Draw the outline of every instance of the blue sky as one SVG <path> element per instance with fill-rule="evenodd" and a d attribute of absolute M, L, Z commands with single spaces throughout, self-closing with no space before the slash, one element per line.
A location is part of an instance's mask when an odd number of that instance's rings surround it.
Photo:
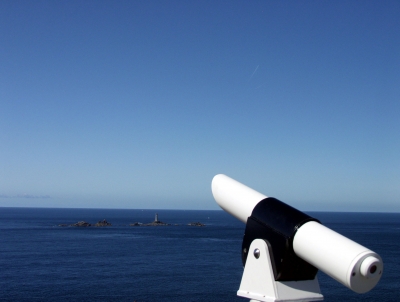
<path fill-rule="evenodd" d="M 224 173 L 269 196 L 273 196 L 302 210 L 333 211 L 400 211 L 400 1 L 71 1 L 0 1 L 0 206 L 195 209 L 219 209 L 211 195 L 210 183 L 215 174 Z"/>

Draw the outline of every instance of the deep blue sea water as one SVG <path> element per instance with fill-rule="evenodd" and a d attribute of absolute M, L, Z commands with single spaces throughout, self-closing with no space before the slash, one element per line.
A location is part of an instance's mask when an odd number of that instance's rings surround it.
<path fill-rule="evenodd" d="M 84 209 L 5 208 L 0 208 L 0 301 L 166 301 L 249 301 L 236 295 L 243 271 L 240 254 L 244 224 L 222 211 L 129 210 Z M 400 301 L 400 213 L 331 213 L 317 212 L 308 214 L 319 219 L 323 224 L 379 253 L 384 260 L 384 272 L 379 284 L 370 292 L 362 295 L 356 294 L 321 272 L 317 274 L 325 301 Z M 60 227 L 59 224 L 71 224 L 82 220 L 93 223 L 105 219 L 112 223 L 111 227 L 95 228 Z M 155 213 L 159 213 L 159 220 L 177 225 L 159 227 L 133 227 L 128 224 L 135 222 L 153 222 Z M 206 227 L 189 227 L 187 223 L 197 221 L 204 223 Z"/>

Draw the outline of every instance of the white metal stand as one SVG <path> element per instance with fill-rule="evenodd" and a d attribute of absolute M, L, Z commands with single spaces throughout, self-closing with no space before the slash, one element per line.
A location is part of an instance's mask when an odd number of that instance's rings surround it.
<path fill-rule="evenodd" d="M 265 241 L 260 239 L 256 239 L 251 244 L 240 286 L 237 295 L 251 299 L 251 301 L 276 302 L 299 302 L 318 301 L 323 300 L 323 296 L 320 291 L 319 284 L 317 278 L 313 280 L 299 281 L 275 281 L 268 247 Z"/>

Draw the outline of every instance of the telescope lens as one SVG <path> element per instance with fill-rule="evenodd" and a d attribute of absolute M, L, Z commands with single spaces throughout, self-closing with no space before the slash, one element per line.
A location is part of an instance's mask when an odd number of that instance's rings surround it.
<path fill-rule="evenodd" d="M 366 278 L 375 278 L 379 275 L 375 273 L 380 270 L 382 266 L 380 260 L 373 256 L 370 256 L 365 259 L 364 260 L 361 265 L 360 270 L 361 275 L 365 277 Z"/>

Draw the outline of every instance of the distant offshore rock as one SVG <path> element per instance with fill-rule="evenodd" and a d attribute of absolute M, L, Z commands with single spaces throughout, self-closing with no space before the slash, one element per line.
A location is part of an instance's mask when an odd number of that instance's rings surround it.
<path fill-rule="evenodd" d="M 163 221 L 153 221 L 153 222 L 145 224 L 142 224 L 142 226 L 166 226 L 170 225 L 170 224 L 162 222 Z"/>
<path fill-rule="evenodd" d="M 136 222 L 129 225 L 131 226 L 168 226 L 172 224 L 165 223 L 159 220 L 158 219 L 158 214 L 156 214 L 155 219 L 153 222 L 144 224 L 145 223 Z"/>
<path fill-rule="evenodd" d="M 166 226 L 170 225 L 170 224 L 162 222 L 163 221 L 158 220 L 158 215 L 156 212 L 155 216 L 155 220 L 153 222 L 145 224 L 139 223 L 141 222 L 136 222 L 132 224 L 129 225 L 131 226 Z"/>
<path fill-rule="evenodd" d="M 187 225 L 189 226 L 204 227 L 205 225 L 199 222 L 192 222 Z"/>
<path fill-rule="evenodd" d="M 112 224 L 106 221 L 106 219 L 102 220 L 104 221 L 99 221 L 93 226 L 98 227 L 111 226 Z"/>
<path fill-rule="evenodd" d="M 78 227 L 89 227 L 92 225 L 89 223 L 84 221 L 80 221 L 76 223 L 71 225 L 71 226 Z"/>
<path fill-rule="evenodd" d="M 69 227 L 67 226 L 76 227 L 92 227 L 90 226 L 99 227 L 105 227 L 113 225 L 105 219 L 103 219 L 94 224 L 84 221 L 80 221 L 74 224 L 69 224 L 71 225 L 65 224 L 60 224 L 57 226 L 64 227 Z M 159 220 L 158 219 L 158 214 L 155 215 L 155 219 L 153 222 L 147 223 L 135 222 L 128 225 L 130 226 L 170 226 L 171 224 L 163 222 Z M 189 226 L 202 227 L 206 226 L 203 223 L 199 222 L 191 222 L 187 224 Z M 174 224 L 175 226 L 180 224 Z"/>

